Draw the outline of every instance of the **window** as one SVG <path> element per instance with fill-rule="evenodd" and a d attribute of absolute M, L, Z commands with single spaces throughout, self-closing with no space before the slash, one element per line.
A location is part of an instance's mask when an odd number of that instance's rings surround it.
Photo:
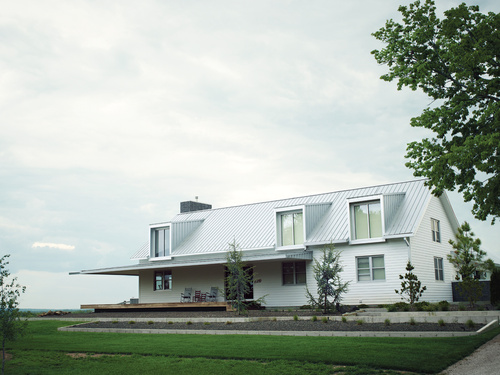
<path fill-rule="evenodd" d="M 384 256 L 370 256 L 366 257 L 357 257 L 357 267 L 358 281 L 385 280 L 385 273 Z"/>
<path fill-rule="evenodd" d="M 443 262 L 443 258 L 441 258 L 435 257 L 434 260 L 435 276 L 435 280 L 442 281 L 444 281 Z"/>
<path fill-rule="evenodd" d="M 171 290 L 172 288 L 172 274 L 170 270 L 166 270 L 164 271 L 155 271 L 154 290 Z"/>
<path fill-rule="evenodd" d="M 299 261 L 297 262 L 286 262 L 282 263 L 282 273 L 283 285 L 306 284 L 306 261 Z"/>
<path fill-rule="evenodd" d="M 154 229 L 152 235 L 152 247 L 153 251 L 152 252 L 154 257 L 162 257 L 170 255 L 170 227 Z"/>
<path fill-rule="evenodd" d="M 354 230 L 353 236 L 356 240 L 382 237 L 382 214 L 380 201 L 375 201 L 371 202 L 366 202 L 358 204 L 354 204 L 352 210 L 354 218 Z"/>
<path fill-rule="evenodd" d="M 304 238 L 303 216 L 302 212 L 296 212 L 292 213 L 284 213 L 280 215 L 281 242 L 281 246 L 299 245 L 304 243 Z"/>
<path fill-rule="evenodd" d="M 431 219 L 431 223 L 432 239 L 435 242 L 441 242 L 440 233 L 440 224 L 439 220 L 433 219 Z"/>

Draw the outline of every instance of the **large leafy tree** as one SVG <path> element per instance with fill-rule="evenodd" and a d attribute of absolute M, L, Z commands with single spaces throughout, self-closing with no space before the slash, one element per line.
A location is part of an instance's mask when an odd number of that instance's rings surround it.
<path fill-rule="evenodd" d="M 431 106 L 425 108 L 420 116 L 411 119 L 411 126 L 431 129 L 435 134 L 431 137 L 407 145 L 406 166 L 414 170 L 414 176 L 426 176 L 434 194 L 438 196 L 445 190 L 457 190 L 463 194 L 464 200 L 473 202 L 473 212 L 476 218 L 485 221 L 490 214 L 493 222 L 500 216 L 500 51 L 500 14 L 491 12 L 487 14 L 479 12 L 479 7 L 462 4 L 445 12 L 442 20 L 437 17 L 434 0 L 425 0 L 425 2 L 416 1 L 408 6 L 399 6 L 399 12 L 403 15 L 402 24 L 391 19 L 386 22 L 385 26 L 372 35 L 387 45 L 384 49 L 371 51 L 378 63 L 387 65 L 390 71 L 380 78 L 387 81 L 397 80 L 398 91 L 404 86 L 415 90 L 420 89 L 433 99 Z"/>

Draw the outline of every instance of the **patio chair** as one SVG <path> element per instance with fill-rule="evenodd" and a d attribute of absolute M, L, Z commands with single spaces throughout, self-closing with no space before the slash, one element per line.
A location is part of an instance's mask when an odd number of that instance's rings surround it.
<path fill-rule="evenodd" d="M 201 296 L 201 291 L 197 290 L 196 292 L 195 290 L 194 302 L 200 302 Z"/>
<path fill-rule="evenodd" d="M 212 302 L 216 302 L 218 295 L 218 288 L 216 287 L 211 287 L 210 293 L 207 294 L 206 299 L 208 301 Z"/>
<path fill-rule="evenodd" d="M 185 288 L 185 289 L 184 293 L 181 293 L 180 301 L 181 303 L 186 302 L 191 302 L 191 300 L 192 288 Z"/>

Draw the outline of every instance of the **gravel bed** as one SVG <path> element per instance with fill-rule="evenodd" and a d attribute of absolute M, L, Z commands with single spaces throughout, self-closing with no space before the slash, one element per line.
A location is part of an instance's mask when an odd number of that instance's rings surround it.
<path fill-rule="evenodd" d="M 324 322 L 320 320 L 316 321 L 308 320 L 309 321 L 299 320 L 300 321 L 289 320 L 246 322 L 219 323 L 213 322 L 200 323 L 176 322 L 167 323 L 159 322 L 136 322 L 132 320 L 128 322 L 106 322 L 102 321 L 82 324 L 77 327 L 82 328 L 146 329 L 207 330 L 230 330 L 253 331 L 257 330 L 266 331 L 456 331 L 475 331 L 481 328 L 484 324 L 475 324 L 473 328 L 468 327 L 464 324 L 452 323 L 448 323 L 443 326 L 431 323 L 417 323 L 413 325 L 406 323 L 392 323 L 388 325 L 381 323 L 366 323 L 330 321 Z"/>

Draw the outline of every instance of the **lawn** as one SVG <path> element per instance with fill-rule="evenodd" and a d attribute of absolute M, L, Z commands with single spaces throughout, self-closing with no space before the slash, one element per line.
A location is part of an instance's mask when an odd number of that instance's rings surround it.
<path fill-rule="evenodd" d="M 392 373 L 396 370 L 423 373 L 437 373 L 467 355 L 500 332 L 500 327 L 483 335 L 460 338 L 357 338 L 335 337 L 307 337 L 224 335 L 171 335 L 71 332 L 58 332 L 57 327 L 71 324 L 63 321 L 30 321 L 28 335 L 16 342 L 9 344 L 8 352 L 13 354 L 13 359 L 7 363 L 7 373 L 24 374 L 115 374 L 139 373 L 144 374 L 163 372 L 211 374 L 257 373 L 264 374 L 331 374 L 339 371 L 348 374 Z M 71 357 L 66 353 L 82 353 L 86 355 L 78 358 Z M 107 354 L 103 356 L 92 356 L 92 354 Z"/>

